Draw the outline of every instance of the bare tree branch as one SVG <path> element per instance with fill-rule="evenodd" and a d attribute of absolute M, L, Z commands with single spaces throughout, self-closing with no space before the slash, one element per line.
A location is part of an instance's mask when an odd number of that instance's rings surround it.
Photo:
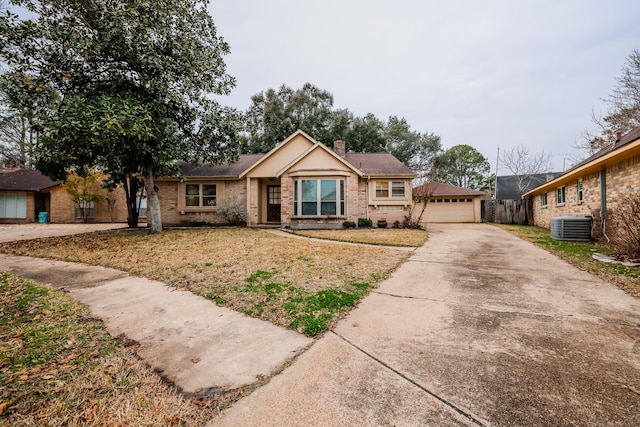
<path fill-rule="evenodd" d="M 501 165 L 510 171 L 514 178 L 520 192 L 522 192 L 528 188 L 532 181 L 534 175 L 551 171 L 551 153 L 541 152 L 532 154 L 525 145 L 520 145 L 503 151 L 499 161 Z"/>

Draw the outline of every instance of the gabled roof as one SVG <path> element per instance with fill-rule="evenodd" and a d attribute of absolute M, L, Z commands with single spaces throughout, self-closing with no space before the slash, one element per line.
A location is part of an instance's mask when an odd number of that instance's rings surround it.
<path fill-rule="evenodd" d="M 523 197 L 531 196 L 563 185 L 586 174 L 596 172 L 610 164 L 616 164 L 617 162 L 625 160 L 635 155 L 640 155 L 640 127 L 637 127 L 622 137 L 620 140 L 606 146 L 591 156 L 575 165 L 566 172 L 555 179 L 539 186 L 524 194 Z"/>
<path fill-rule="evenodd" d="M 358 168 L 346 161 L 346 159 L 339 155 L 337 153 L 318 141 L 317 141 L 299 129 L 298 131 L 280 145 L 284 145 L 288 141 L 299 134 L 305 136 L 313 145 L 298 157 L 294 159 L 278 172 L 276 176 L 279 177 L 309 154 L 316 150 L 322 150 L 350 169 L 359 176 L 363 176 L 363 173 Z"/>
<path fill-rule="evenodd" d="M 485 192 L 464 188 L 449 184 L 432 181 L 413 188 L 413 197 L 438 196 L 481 196 L 487 194 Z"/>
<path fill-rule="evenodd" d="M 365 175 L 378 176 L 404 176 L 412 178 L 416 176 L 415 172 L 402 163 L 395 157 L 389 153 L 346 153 L 345 160 L 359 170 Z"/>
<path fill-rule="evenodd" d="M 317 141 L 300 129 L 265 154 L 249 154 L 241 155 L 236 163 L 217 165 L 204 165 L 198 166 L 185 162 L 177 163 L 185 177 L 208 177 L 231 178 L 242 178 L 283 148 L 290 141 L 300 135 L 308 139 L 311 144 L 308 149 L 295 158 L 294 158 L 277 173 L 278 176 L 283 173 L 306 156 L 316 150 L 323 150 L 360 176 L 391 177 L 400 177 L 413 178 L 417 174 L 389 153 L 348 153 L 342 157 L 323 144 Z"/>
<path fill-rule="evenodd" d="M 240 179 L 241 178 L 248 174 L 253 169 L 259 166 L 263 162 L 267 161 L 268 158 L 274 155 L 278 151 L 279 151 L 290 141 L 299 135 L 303 136 L 307 139 L 313 144 L 317 144 L 318 142 L 301 129 L 299 129 L 293 133 L 286 139 L 274 147 L 266 154 L 256 162 L 239 175 Z"/>
<path fill-rule="evenodd" d="M 520 200 L 523 194 L 545 183 L 562 175 L 562 172 L 549 172 L 551 173 L 532 174 L 528 183 L 529 177 L 525 176 L 522 182 L 528 184 L 522 191 L 519 189 L 518 182 L 518 178 L 522 175 L 497 176 L 496 194 L 495 198 L 501 200 Z"/>
<path fill-rule="evenodd" d="M 55 181 L 46 176 L 39 171 L 19 168 L 15 168 L 11 169 L 0 169 L 0 190 L 5 191 L 15 191 L 38 192 L 48 188 L 56 186 L 61 184 L 61 181 Z"/>

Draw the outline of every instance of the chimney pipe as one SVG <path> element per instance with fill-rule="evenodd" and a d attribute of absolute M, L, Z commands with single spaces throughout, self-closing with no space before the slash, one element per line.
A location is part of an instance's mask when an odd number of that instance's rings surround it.
<path fill-rule="evenodd" d="M 622 135 L 621 132 L 617 132 L 616 135 L 616 142 L 615 140 L 616 144 L 618 142 L 622 139 Z"/>

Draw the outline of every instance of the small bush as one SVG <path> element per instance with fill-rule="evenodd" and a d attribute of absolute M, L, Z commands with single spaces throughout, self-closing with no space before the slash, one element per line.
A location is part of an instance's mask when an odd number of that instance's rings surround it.
<path fill-rule="evenodd" d="M 360 228 L 371 228 L 373 224 L 371 219 L 363 218 L 358 218 L 358 222 L 357 226 Z"/>
<path fill-rule="evenodd" d="M 423 229 L 418 220 L 412 218 L 411 211 L 409 214 L 403 217 L 402 221 L 395 221 L 392 226 L 393 228 L 408 229 L 415 229 L 419 230 Z"/>
<path fill-rule="evenodd" d="M 614 209 L 610 211 L 607 223 L 607 234 L 610 239 L 610 245 L 621 258 L 628 260 L 640 260 L 640 193 L 630 193 L 623 198 Z"/>
<path fill-rule="evenodd" d="M 235 200 L 230 200 L 226 206 L 222 207 L 219 211 L 221 216 L 226 220 L 229 225 L 238 226 L 247 226 L 248 216 L 247 211 L 243 209 L 241 204 L 238 198 L 233 199 Z"/>
<path fill-rule="evenodd" d="M 356 227 L 356 223 L 353 221 L 344 221 L 343 224 L 343 228 L 347 229 L 354 228 Z"/>

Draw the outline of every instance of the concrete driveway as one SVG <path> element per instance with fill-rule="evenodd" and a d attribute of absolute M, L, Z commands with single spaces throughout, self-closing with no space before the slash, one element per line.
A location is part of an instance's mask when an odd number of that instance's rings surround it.
<path fill-rule="evenodd" d="M 110 223 L 88 224 L 62 224 L 52 223 L 46 224 L 30 223 L 28 224 L 0 224 L 0 242 L 7 242 L 19 240 L 26 240 L 46 237 L 70 235 L 90 232 L 124 228 L 128 227 L 126 223 Z"/>
<path fill-rule="evenodd" d="M 351 314 L 280 375 L 212 421 L 209 426 L 230 425 L 260 426 L 271 425 L 373 425 L 618 426 L 640 426 L 640 302 L 622 291 L 491 225 L 429 225 L 430 239 L 404 265 L 359 305 Z"/>

